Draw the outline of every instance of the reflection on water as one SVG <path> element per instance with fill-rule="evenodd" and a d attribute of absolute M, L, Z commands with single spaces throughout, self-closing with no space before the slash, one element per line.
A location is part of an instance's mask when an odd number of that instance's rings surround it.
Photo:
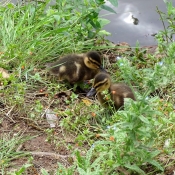
<path fill-rule="evenodd" d="M 124 18 L 123 19 L 124 22 L 126 23 L 130 23 L 136 25 L 138 25 L 139 21 L 137 17 L 136 19 L 132 14 L 131 12 L 129 15 Z"/>
<path fill-rule="evenodd" d="M 118 13 L 116 14 L 110 14 L 106 11 L 102 11 L 101 16 L 105 17 L 111 21 L 111 23 L 105 26 L 105 30 L 106 30 L 112 34 L 113 35 L 106 37 L 110 40 L 116 43 L 121 42 L 126 42 L 130 44 L 131 46 L 135 46 L 137 40 L 138 40 L 141 46 L 150 45 L 155 45 L 156 43 L 154 36 L 159 30 L 163 30 L 163 26 L 159 16 L 157 12 L 156 11 L 156 6 L 158 6 L 159 10 L 165 12 L 166 12 L 166 6 L 163 0 L 145 0 L 147 1 L 141 0 L 118 0 L 118 7 L 114 10 Z M 108 2 L 108 5 L 112 7 L 113 9 L 112 5 Z M 174 4 L 175 4 L 175 0 L 172 0 Z M 108 14 L 110 15 L 105 15 Z"/>
<path fill-rule="evenodd" d="M 100 16 L 110 20 L 112 22 L 103 28 L 112 34 L 112 35 L 107 37 L 107 38 L 115 43 L 122 42 L 126 42 L 130 44 L 131 46 L 135 46 L 137 40 L 139 42 L 141 46 L 150 45 L 155 45 L 156 43 L 154 36 L 159 30 L 163 30 L 163 26 L 159 16 L 157 12 L 156 11 L 156 6 L 158 6 L 159 10 L 165 12 L 166 12 L 166 6 L 163 0 L 118 0 L 119 7 L 115 8 L 111 5 L 109 1 L 106 1 L 106 5 L 110 6 L 118 13 L 116 14 L 110 14 L 104 10 L 100 13 Z M 14 3 L 18 3 L 18 0 L 3 0 L 0 2 L 6 1 L 10 1 Z M 175 0 L 171 0 L 174 4 L 175 6 Z M 52 0 L 52 4 L 54 4 L 55 0 Z"/>
<path fill-rule="evenodd" d="M 134 26 L 135 25 L 138 25 L 139 21 L 139 20 L 132 15 L 131 17 L 133 21 Z"/>

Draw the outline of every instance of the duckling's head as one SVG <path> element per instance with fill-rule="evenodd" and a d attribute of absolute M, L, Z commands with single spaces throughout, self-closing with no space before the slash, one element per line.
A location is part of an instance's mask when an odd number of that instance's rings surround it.
<path fill-rule="evenodd" d="M 104 68 L 102 66 L 102 62 L 101 57 L 98 52 L 94 51 L 89 51 L 91 52 L 86 53 L 85 57 L 84 62 L 87 67 L 91 69 L 100 69 L 104 70 Z"/>
<path fill-rule="evenodd" d="M 110 88 L 111 82 L 110 76 L 106 73 L 101 72 L 97 74 L 94 79 L 93 85 L 90 91 L 87 93 L 87 97 L 91 97 L 92 96 L 96 93 L 97 93 L 101 92 Z"/>

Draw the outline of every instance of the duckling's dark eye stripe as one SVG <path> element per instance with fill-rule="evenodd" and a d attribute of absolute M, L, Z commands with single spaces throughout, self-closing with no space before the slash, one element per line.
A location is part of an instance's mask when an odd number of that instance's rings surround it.
<path fill-rule="evenodd" d="M 104 81 L 98 83 L 93 87 L 96 89 L 99 87 L 104 85 L 107 81 L 108 80 L 104 80 Z"/>
<path fill-rule="evenodd" d="M 104 84 L 101 84 L 103 83 L 100 84 L 95 86 L 94 88 L 96 89 Z"/>
<path fill-rule="evenodd" d="M 97 62 L 91 58 L 89 56 L 89 59 L 90 61 L 98 66 L 101 65 L 99 64 L 101 63 Z"/>

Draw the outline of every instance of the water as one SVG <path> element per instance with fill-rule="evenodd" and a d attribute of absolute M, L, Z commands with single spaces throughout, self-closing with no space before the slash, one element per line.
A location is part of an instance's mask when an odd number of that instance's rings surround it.
<path fill-rule="evenodd" d="M 136 46 L 136 41 L 139 41 L 140 46 L 144 46 L 157 45 L 156 41 L 152 35 L 156 34 L 158 31 L 163 30 L 163 26 L 159 15 L 156 11 L 156 6 L 158 7 L 160 11 L 166 12 L 166 6 L 163 0 L 118 0 L 118 4 L 119 4 L 117 8 L 112 7 L 112 5 L 107 1 L 106 4 L 110 6 L 117 12 L 117 14 L 113 14 L 107 15 L 105 15 L 110 13 L 104 10 L 103 9 L 99 16 L 102 16 L 107 19 L 108 19 L 112 22 L 111 23 L 105 26 L 104 29 L 112 34 L 111 36 L 106 37 L 106 38 L 115 43 L 123 42 L 127 42 L 128 43 L 132 46 Z M 12 1 L 11 2 L 15 3 L 19 0 L 11 0 Z M 172 0 L 172 1 L 175 6 L 175 0 Z M 54 0 L 52 2 L 53 5 Z M 7 0 L 5 1 L 11 1 Z"/>
<path fill-rule="evenodd" d="M 110 20 L 112 22 L 111 23 L 105 26 L 104 29 L 112 34 L 112 35 L 106 38 L 115 43 L 122 42 L 126 42 L 130 44 L 131 46 L 135 46 L 136 45 L 136 41 L 139 41 L 140 45 L 140 46 L 157 45 L 156 41 L 152 35 L 163 29 L 163 26 L 159 15 L 156 11 L 156 6 L 158 7 L 160 11 L 166 12 L 166 5 L 163 0 L 118 0 L 118 6 L 117 8 L 113 8 L 108 1 L 107 4 L 108 5 L 114 9 L 117 13 L 118 14 L 112 14 L 105 16 L 105 18 Z M 133 20 L 132 17 L 136 18 L 138 18 L 134 21 L 139 23 L 137 25 L 133 24 Z M 105 13 L 110 13 L 103 10 L 101 14 L 102 17 Z M 175 0 L 172 0 L 173 4 L 175 4 Z"/>

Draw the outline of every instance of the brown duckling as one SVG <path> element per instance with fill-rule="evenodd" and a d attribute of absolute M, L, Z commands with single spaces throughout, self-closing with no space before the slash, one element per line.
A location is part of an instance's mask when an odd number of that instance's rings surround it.
<path fill-rule="evenodd" d="M 123 108 L 124 104 L 124 98 L 130 98 L 134 100 L 135 100 L 135 97 L 130 87 L 123 83 L 119 83 L 113 84 L 111 83 L 111 79 L 109 75 L 107 73 L 101 72 L 97 74 L 94 79 L 93 86 L 89 92 L 87 93 L 87 97 L 93 96 L 96 92 L 97 93 L 97 97 L 99 101 L 103 106 L 107 106 L 109 105 L 107 100 L 105 100 L 105 96 L 102 92 L 102 91 L 109 90 L 111 100 L 114 102 L 114 105 L 117 111 L 119 108 Z"/>
<path fill-rule="evenodd" d="M 104 70 L 102 66 L 102 62 L 101 57 L 96 51 L 91 51 L 84 54 L 73 54 L 67 55 L 63 57 L 59 60 L 53 63 L 47 64 L 47 68 L 49 68 L 51 73 L 58 76 L 59 80 L 66 80 L 71 83 L 80 82 L 84 80 L 89 80 L 94 78 L 97 73 L 101 70 Z"/>

